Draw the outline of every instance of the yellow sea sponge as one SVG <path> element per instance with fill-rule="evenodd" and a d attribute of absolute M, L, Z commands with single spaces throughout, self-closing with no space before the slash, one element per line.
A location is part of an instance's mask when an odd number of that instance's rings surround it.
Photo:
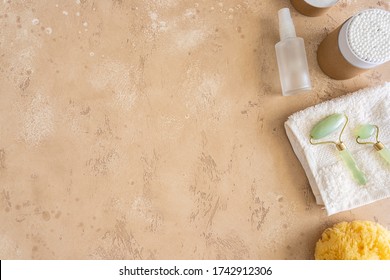
<path fill-rule="evenodd" d="M 320 260 L 390 260 L 390 232 L 380 225 L 376 223 L 368 221 L 355 221 L 351 222 L 343 222 L 336 224 L 332 227 L 325 230 L 316 245 L 315 252 L 315 259 Z"/>

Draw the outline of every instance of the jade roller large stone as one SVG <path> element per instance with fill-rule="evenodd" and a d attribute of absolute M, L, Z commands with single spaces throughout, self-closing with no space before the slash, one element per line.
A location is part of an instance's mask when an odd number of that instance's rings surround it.
<path fill-rule="evenodd" d="M 367 181 L 365 176 L 363 172 L 357 166 L 356 162 L 351 154 L 347 149 L 344 143 L 342 142 L 341 137 L 348 122 L 347 116 L 343 114 L 339 114 L 335 113 L 325 118 L 316 124 L 312 129 L 310 133 L 310 143 L 314 145 L 327 144 L 334 144 L 339 152 L 339 154 L 355 181 L 360 185 L 365 185 Z M 343 124 L 343 127 L 340 133 L 337 141 L 333 141 L 313 142 L 313 140 L 319 140 L 324 138 L 328 136 L 340 128 Z"/>
<path fill-rule="evenodd" d="M 334 114 L 325 118 L 314 126 L 311 131 L 310 134 L 311 138 L 315 140 L 321 139 L 327 136 L 335 131 L 345 122 L 345 118 L 343 114 Z"/>
<path fill-rule="evenodd" d="M 390 150 L 382 143 L 378 140 L 379 136 L 379 127 L 375 125 L 368 124 L 364 124 L 356 128 L 355 131 L 356 142 L 360 144 L 371 144 L 373 145 L 375 149 L 385 161 L 390 164 Z M 361 142 L 360 139 L 366 139 L 370 138 L 375 134 L 375 142 L 370 141 L 366 142 Z"/>

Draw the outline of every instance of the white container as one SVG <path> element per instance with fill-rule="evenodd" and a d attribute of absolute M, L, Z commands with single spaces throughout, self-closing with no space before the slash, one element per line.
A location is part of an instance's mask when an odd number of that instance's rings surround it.
<path fill-rule="evenodd" d="M 333 78 L 339 80 L 348 79 L 353 77 L 368 70 L 383 64 L 390 60 L 390 12 L 380 9 L 369 9 L 360 12 L 346 21 L 341 26 L 331 33 L 323 40 L 318 49 L 317 58 L 320 67 L 324 73 Z"/>
<path fill-rule="evenodd" d="M 305 48 L 303 39 L 296 36 L 295 28 L 291 18 L 290 12 L 288 8 L 283 9 L 279 10 L 278 14 L 279 18 L 279 23 L 280 41 L 275 46 L 278 66 L 280 79 L 282 90 L 282 95 L 287 96 L 292 95 L 306 91 L 312 90 Z"/>
<path fill-rule="evenodd" d="M 297 11 L 304 15 L 313 17 L 322 15 L 327 12 L 330 8 L 336 4 L 340 0 L 291 0 L 291 3 Z"/>

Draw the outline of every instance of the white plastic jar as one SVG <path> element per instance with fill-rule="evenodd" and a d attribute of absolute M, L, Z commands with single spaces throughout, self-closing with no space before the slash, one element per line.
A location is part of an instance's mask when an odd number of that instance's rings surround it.
<path fill-rule="evenodd" d="M 327 12 L 330 8 L 336 4 L 340 0 L 291 0 L 291 3 L 297 11 L 304 15 L 313 17 L 322 15 Z"/>
<path fill-rule="evenodd" d="M 347 20 L 339 27 L 328 35 L 320 44 L 317 53 L 317 58 L 319 65 L 323 72 L 332 78 L 339 80 L 349 79 L 361 73 L 390 61 L 390 12 L 382 9 L 369 9 L 360 12 Z"/>

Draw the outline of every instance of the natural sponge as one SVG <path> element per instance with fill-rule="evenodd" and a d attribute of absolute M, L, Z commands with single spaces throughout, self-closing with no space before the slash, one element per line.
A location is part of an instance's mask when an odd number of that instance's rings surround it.
<path fill-rule="evenodd" d="M 320 260 L 390 260 L 390 232 L 380 225 L 376 223 L 368 221 L 355 221 L 351 222 L 343 222 L 336 224 L 332 227 L 325 230 L 316 245 L 315 252 L 315 259 Z"/>

